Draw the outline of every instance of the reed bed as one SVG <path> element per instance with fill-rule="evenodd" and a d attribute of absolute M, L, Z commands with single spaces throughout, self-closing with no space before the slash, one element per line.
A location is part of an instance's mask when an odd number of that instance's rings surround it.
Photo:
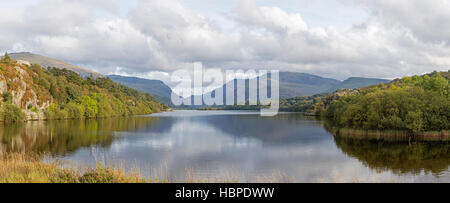
<path fill-rule="evenodd" d="M 430 132 L 424 132 L 412 133 L 405 131 L 398 131 L 390 130 L 384 131 L 362 130 L 344 128 L 336 130 L 336 134 L 343 137 L 359 139 L 371 139 L 391 141 L 413 141 L 411 140 L 418 141 L 450 141 L 450 131 Z"/>

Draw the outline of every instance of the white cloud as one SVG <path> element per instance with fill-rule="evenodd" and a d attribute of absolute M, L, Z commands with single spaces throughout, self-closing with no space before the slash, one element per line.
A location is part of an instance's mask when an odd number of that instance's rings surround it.
<path fill-rule="evenodd" d="M 374 18 L 393 29 L 397 29 L 399 27 L 403 27 L 408 29 L 417 37 L 424 41 L 437 43 L 444 42 L 449 43 L 450 37 L 450 27 L 448 26 L 450 23 L 450 2 L 447 0 L 429 0 L 425 1 L 421 0 L 380 0 L 376 1 L 368 0 L 359 0 L 358 3 L 362 6 L 370 10 Z"/>
<path fill-rule="evenodd" d="M 169 57 L 180 61 L 187 62 L 203 61 L 204 62 L 220 60 L 235 60 L 241 58 L 239 43 L 239 39 L 235 37 L 222 32 L 209 21 L 209 19 L 183 8 L 179 2 L 174 0 L 155 0 L 151 1 L 140 1 L 138 8 L 130 13 L 130 20 L 137 29 L 146 35 L 151 36 L 158 40 L 163 49 L 167 51 Z"/>
<path fill-rule="evenodd" d="M 238 1 L 234 9 L 218 14 L 224 17 L 217 21 L 212 17 L 200 14 L 186 8 L 176 0 L 142 0 L 125 17 L 118 14 L 118 7 L 113 1 L 103 0 L 88 1 L 58 0 L 44 0 L 21 9 L 1 8 L 0 28 L 0 51 L 30 51 L 64 60 L 105 73 L 114 72 L 118 66 L 121 73 L 146 77 L 162 77 L 161 74 L 151 75 L 155 73 L 190 67 L 191 62 L 202 61 L 207 68 L 277 68 L 284 70 L 306 72 L 341 79 L 351 76 L 382 77 L 390 78 L 411 74 L 419 74 L 436 70 L 446 70 L 450 65 L 450 49 L 448 45 L 450 36 L 450 6 L 446 0 L 421 1 L 373 1 L 339 0 L 344 5 L 357 5 L 371 13 L 369 19 L 348 29 L 337 28 L 333 26 L 321 27 L 309 25 L 302 17 L 302 13 L 287 11 L 275 6 L 261 6 L 253 0 Z M 332 13 L 327 17 L 334 17 Z"/>
<path fill-rule="evenodd" d="M 239 5 L 235 8 L 237 15 L 236 19 L 243 24 L 250 27 L 261 27 L 269 31 L 283 33 L 287 33 L 291 34 L 302 31 L 306 30 L 308 27 L 299 14 L 290 14 L 285 12 L 278 7 L 258 7 L 253 0 L 243 0 L 239 1 Z"/>

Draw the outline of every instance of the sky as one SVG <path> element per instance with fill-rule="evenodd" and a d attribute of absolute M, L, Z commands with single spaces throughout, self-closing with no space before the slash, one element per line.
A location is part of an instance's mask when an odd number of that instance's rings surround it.
<path fill-rule="evenodd" d="M 349 77 L 359 77 L 394 78 L 436 71 L 446 71 L 450 69 L 450 0 L 381 0 L 377 1 L 367 0 L 127 0 L 0 0 L 0 53 L 27 51 L 59 59 L 106 74 L 119 74 L 167 81 L 168 74 L 179 69 L 191 69 L 194 62 L 202 62 L 205 68 L 238 69 L 275 69 L 308 73 L 343 80 Z"/>

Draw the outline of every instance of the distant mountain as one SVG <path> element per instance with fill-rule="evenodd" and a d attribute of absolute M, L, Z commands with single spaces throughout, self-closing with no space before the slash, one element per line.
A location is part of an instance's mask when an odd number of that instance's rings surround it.
<path fill-rule="evenodd" d="M 112 80 L 118 83 L 122 84 L 131 88 L 139 90 L 143 92 L 149 93 L 154 96 L 161 102 L 165 104 L 170 104 L 171 102 L 171 95 L 172 91 L 171 88 L 166 85 L 166 84 L 159 80 L 152 80 L 134 77 L 130 77 L 115 75 L 109 75 L 105 76 L 108 77 Z"/>
<path fill-rule="evenodd" d="M 317 94 L 324 92 L 334 86 L 339 85 L 340 81 L 334 79 L 326 78 L 310 74 L 293 72 L 279 72 L 279 88 L 280 98 L 287 98 L 299 96 L 309 96 Z M 248 80 L 246 80 L 246 89 L 248 89 Z M 258 78 L 255 78 L 251 80 L 258 80 Z M 237 87 L 236 83 L 235 81 L 235 87 Z"/>
<path fill-rule="evenodd" d="M 305 73 L 289 72 L 280 72 L 279 78 L 280 82 L 280 98 L 283 99 L 304 96 L 310 96 L 323 93 L 332 92 L 342 88 L 351 89 L 369 86 L 381 83 L 387 83 L 391 81 L 387 80 L 366 78 L 350 78 L 342 82 L 338 80 L 327 78 Z M 172 90 L 160 80 L 151 80 L 133 77 L 129 77 L 114 75 L 106 75 L 114 81 L 135 89 L 152 94 L 161 102 L 165 104 L 171 104 L 171 96 Z M 246 92 L 245 97 L 248 101 L 248 88 L 249 80 L 247 79 L 244 84 Z M 234 83 L 235 88 L 234 93 L 236 96 L 238 87 L 238 80 L 228 82 L 228 84 Z M 202 95 L 196 95 L 191 97 L 192 104 L 194 102 L 194 97 L 201 99 Z M 226 92 L 226 85 L 221 87 L 224 93 Z M 214 95 L 218 89 L 212 91 Z M 204 105 L 194 106 L 197 107 L 204 107 Z M 250 80 L 257 80 L 260 78 L 254 78 Z"/>
<path fill-rule="evenodd" d="M 81 75 L 79 76 L 86 77 L 91 76 L 95 78 L 102 77 L 104 76 L 99 73 L 83 68 L 55 59 L 27 52 L 23 52 L 19 53 L 12 53 L 8 55 L 14 60 L 18 60 L 30 62 L 32 64 L 38 64 L 41 66 L 46 68 L 51 67 L 56 67 L 62 69 L 67 69 L 75 72 L 79 74 Z"/>
<path fill-rule="evenodd" d="M 322 93 L 335 86 L 341 83 L 340 81 L 334 79 L 322 77 L 310 74 L 303 73 L 289 72 L 280 72 L 280 98 L 287 98 L 299 96 L 311 96 L 317 94 Z"/>
<path fill-rule="evenodd" d="M 352 77 L 350 78 L 335 86 L 334 86 L 326 91 L 327 92 L 333 92 L 340 89 L 353 89 L 357 88 L 366 87 L 379 84 L 382 83 L 388 83 L 392 81 L 388 80 L 380 79 L 370 78 Z"/>
<path fill-rule="evenodd" d="M 342 82 L 334 79 L 326 78 L 310 74 L 293 72 L 280 72 L 279 78 L 280 86 L 280 99 L 294 98 L 297 97 L 319 95 L 317 94 L 333 92 L 336 90 L 344 88 L 345 89 L 352 89 L 370 86 L 382 83 L 387 83 L 391 82 L 388 80 L 369 78 L 363 78 L 353 77 L 346 80 Z M 245 83 L 246 94 L 245 95 L 246 100 L 248 100 L 248 88 L 249 80 L 246 80 Z M 237 88 L 237 80 L 229 82 L 229 84 L 233 82 L 235 83 L 235 88 L 234 92 L 236 96 Z M 226 86 L 222 86 L 223 92 L 226 92 Z M 258 78 L 255 78 L 251 80 L 258 80 Z M 192 101 L 195 100 L 191 97 Z M 217 91 L 217 88 L 213 93 Z M 194 96 L 197 97 L 202 97 L 200 96 Z"/>
<path fill-rule="evenodd" d="M 280 98 L 289 98 L 299 96 L 311 96 L 317 94 L 322 93 L 335 86 L 341 83 L 340 81 L 334 79 L 326 78 L 310 74 L 293 72 L 279 72 L 279 88 Z M 252 79 L 246 79 L 244 83 L 246 87 L 238 87 L 246 90 L 245 97 L 247 102 L 249 95 L 249 80 L 259 80 L 259 78 L 254 78 Z M 227 83 L 228 84 L 234 83 L 234 88 L 235 100 L 236 102 L 236 98 L 238 86 L 238 81 L 242 81 L 243 79 L 239 80 L 234 80 Z M 201 97 L 201 95 L 191 96 L 191 101 L 193 102 L 195 98 Z M 226 97 L 226 85 L 221 87 Z M 214 94 L 219 88 L 207 94 Z"/>

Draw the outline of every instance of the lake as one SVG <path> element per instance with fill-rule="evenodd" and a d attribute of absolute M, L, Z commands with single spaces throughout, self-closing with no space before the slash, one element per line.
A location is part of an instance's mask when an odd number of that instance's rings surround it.
<path fill-rule="evenodd" d="M 0 126 L 0 153 L 19 152 L 45 152 L 53 159 L 66 161 L 68 165 L 83 166 L 95 166 L 96 162 L 123 167 L 130 171 L 139 170 L 144 177 L 168 179 L 174 182 L 192 181 L 197 182 L 220 182 L 225 181 L 254 182 L 450 182 L 450 142 L 410 142 L 405 141 L 387 142 L 372 140 L 359 140 L 334 136 L 328 131 L 324 122 L 297 114 L 280 114 L 274 117 L 260 117 L 259 112 L 227 111 L 175 111 L 143 116 L 95 120 L 43 121 L 4 125 Z"/>

